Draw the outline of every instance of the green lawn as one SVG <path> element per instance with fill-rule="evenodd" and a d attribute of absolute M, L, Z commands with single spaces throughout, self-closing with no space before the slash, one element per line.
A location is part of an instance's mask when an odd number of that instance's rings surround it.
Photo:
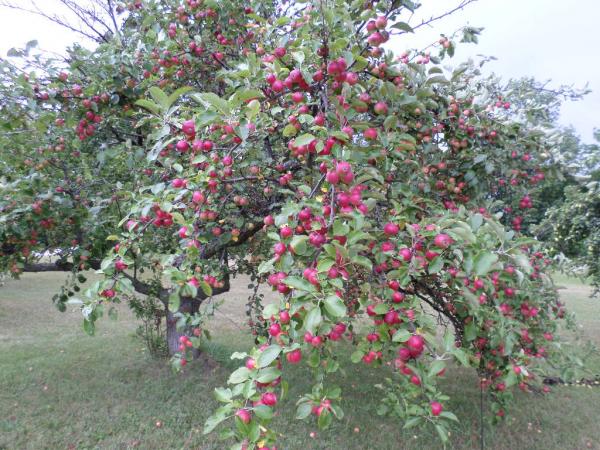
<path fill-rule="evenodd" d="M 89 449 L 93 448 L 112 449 L 224 449 L 223 443 L 201 434 L 203 423 L 216 405 L 211 391 L 224 383 L 233 364 L 226 358 L 231 350 L 246 348 L 251 341 L 241 327 L 246 296 L 244 279 L 237 283 L 210 327 L 219 330 L 210 346 L 210 353 L 220 363 L 209 368 L 192 367 L 183 375 L 173 374 L 165 362 L 151 359 L 134 333 L 136 324 L 126 307 L 121 307 L 118 321 L 105 319 L 99 324 L 97 337 L 89 337 L 82 332 L 80 312 L 76 308 L 60 314 L 49 300 L 62 281 L 62 275 L 38 274 L 23 277 L 20 281 L 8 281 L 0 290 L 0 449 Z M 379 393 L 372 387 L 382 375 L 348 363 L 338 383 L 344 388 L 346 417 L 328 432 L 319 432 L 314 439 L 308 434 L 316 429 L 314 424 L 293 420 L 294 401 L 310 384 L 310 373 L 301 367 L 288 375 L 294 388 L 274 423 L 282 433 L 279 449 L 440 449 L 439 440 L 432 430 L 405 432 L 392 418 L 380 418 L 375 413 Z M 550 396 L 519 395 L 513 413 L 505 424 L 495 428 L 485 427 L 486 449 L 573 449 L 600 448 L 600 388 L 559 387 Z M 461 422 L 451 435 L 451 449 L 470 449 L 479 447 L 479 392 L 475 375 L 467 370 L 454 369 L 446 375 L 445 390 L 452 397 L 447 407 L 458 415 Z M 600 301 L 590 300 L 587 286 L 569 279 L 561 279 L 564 300 L 578 315 L 588 337 L 600 346 Z"/>

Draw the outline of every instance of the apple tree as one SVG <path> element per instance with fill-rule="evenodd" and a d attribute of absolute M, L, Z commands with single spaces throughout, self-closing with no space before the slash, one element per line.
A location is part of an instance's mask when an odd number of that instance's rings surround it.
<path fill-rule="evenodd" d="M 7 76 L 5 94 L 20 120 L 3 122 L 17 137 L 4 147 L 2 208 L 3 267 L 16 274 L 29 269 L 61 268 L 78 272 L 91 267 L 104 276 L 83 295 L 84 325 L 90 333 L 105 309 L 136 291 L 159 298 L 168 313 L 169 343 L 176 367 L 183 367 L 204 338 L 200 329 L 214 295 L 228 291 L 231 277 L 245 272 L 280 294 L 278 303 L 264 305 L 257 296 L 251 311 L 256 347 L 232 356 L 244 361 L 215 394 L 222 405 L 206 422 L 205 433 L 222 426 L 222 437 L 235 440 L 234 448 L 274 449 L 277 434 L 269 424 L 288 387 L 284 372 L 287 365 L 307 364 L 314 373 L 314 387 L 297 400 L 297 418 L 316 421 L 322 429 L 343 416 L 336 377 L 343 354 L 384 374 L 379 413 L 394 416 L 407 426 L 434 426 L 443 441 L 456 416 L 446 409 L 448 398 L 437 385 L 451 363 L 473 368 L 493 400 L 494 417 L 503 417 L 514 390 L 542 390 L 542 375 L 567 357 L 557 329 L 568 316 L 548 273 L 549 260 L 540 243 L 523 233 L 522 216 L 510 209 L 515 202 L 524 210 L 531 208 L 530 188 L 553 174 L 548 135 L 525 119 L 529 105 L 505 101 L 502 87 L 481 75 L 477 66 L 467 63 L 450 70 L 442 65 L 460 43 L 476 42 L 479 29 L 468 27 L 453 37 L 442 36 L 425 51 L 395 52 L 390 50 L 420 28 L 406 22 L 419 5 L 411 0 L 352 1 L 330 0 L 276 1 L 131 1 L 117 37 L 91 51 L 74 47 L 66 69 Z M 58 249 L 58 261 L 49 263 L 38 255 Z"/>

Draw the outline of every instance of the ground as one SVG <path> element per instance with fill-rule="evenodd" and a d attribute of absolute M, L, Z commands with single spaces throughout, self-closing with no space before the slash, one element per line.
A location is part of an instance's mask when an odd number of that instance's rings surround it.
<path fill-rule="evenodd" d="M 125 306 L 120 307 L 117 321 L 104 318 L 99 324 L 97 336 L 89 338 L 82 330 L 80 313 L 75 306 L 60 314 L 49 300 L 59 287 L 65 275 L 45 273 L 24 276 L 20 281 L 9 280 L 0 289 L 0 449 L 225 449 L 215 436 L 203 437 L 201 430 L 204 422 L 216 405 L 212 392 L 215 387 L 223 385 L 234 363 L 227 359 L 231 351 L 247 348 L 252 342 L 242 325 L 244 306 L 247 296 L 245 280 L 238 280 L 231 292 L 223 296 L 224 303 L 213 319 L 211 328 L 220 330 L 207 350 L 219 364 L 206 371 L 193 366 L 184 374 L 174 374 L 164 360 L 153 360 L 135 334 L 137 324 Z M 293 420 L 293 401 L 310 386 L 309 369 L 300 368 L 289 374 L 293 388 L 275 424 L 283 435 L 278 448 L 291 450 L 328 449 L 360 450 L 373 449 L 431 449 L 442 448 L 433 430 L 403 430 L 394 419 L 378 417 L 375 412 L 379 392 L 372 386 L 378 382 L 377 373 L 348 362 L 341 364 L 346 371 L 338 383 L 344 388 L 343 406 L 347 416 L 326 432 L 318 432 L 314 439 L 308 436 L 316 428 L 313 423 Z M 517 393 L 517 401 L 511 416 L 505 424 L 495 427 L 484 425 L 485 449 L 571 449 L 600 448 L 598 417 L 600 410 L 600 387 L 558 387 L 548 396 Z M 480 411 L 478 381 L 472 372 L 457 368 L 446 373 L 445 388 L 451 399 L 446 408 L 458 414 L 461 422 L 452 433 L 450 447 L 454 449 L 479 448 Z M 600 346 L 600 300 L 589 299 L 589 287 L 565 277 L 563 297 L 570 309 L 577 313 L 587 337 Z M 600 369 L 599 360 L 591 362 Z"/>

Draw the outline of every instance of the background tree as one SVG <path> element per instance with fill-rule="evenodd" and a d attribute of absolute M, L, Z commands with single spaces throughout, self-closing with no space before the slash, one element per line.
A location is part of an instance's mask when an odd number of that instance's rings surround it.
<path fill-rule="evenodd" d="M 570 259 L 562 262 L 563 268 L 585 278 L 589 276 L 595 287 L 594 295 L 598 294 L 600 287 L 600 195 L 597 180 L 580 186 L 570 186 L 565 189 L 565 198 L 563 202 L 550 209 L 546 214 L 546 218 L 539 228 L 539 234 L 548 239 L 551 251 L 556 255 L 565 256 Z"/>
<path fill-rule="evenodd" d="M 556 190 L 562 194 L 545 212 L 534 231 L 538 238 L 548 242 L 551 253 L 560 261 L 562 270 L 584 277 L 589 277 L 595 287 L 594 295 L 599 294 L 600 280 L 600 268 L 597 263 L 600 259 L 599 235 L 600 216 L 598 191 L 600 150 L 597 144 L 583 144 L 571 130 L 566 130 L 561 153 L 564 156 L 566 179 L 562 184 L 555 184 Z M 596 140 L 600 141 L 598 137 L 596 132 Z"/>

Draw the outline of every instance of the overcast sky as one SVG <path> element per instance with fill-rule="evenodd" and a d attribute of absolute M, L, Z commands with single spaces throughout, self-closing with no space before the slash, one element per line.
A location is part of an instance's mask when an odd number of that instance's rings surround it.
<path fill-rule="evenodd" d="M 465 24 L 485 28 L 478 45 L 463 45 L 458 47 L 453 64 L 458 64 L 467 58 L 478 54 L 493 55 L 499 59 L 486 67 L 505 78 L 527 76 L 533 76 L 540 80 L 552 80 L 551 85 L 572 84 L 576 87 L 583 87 L 587 82 L 593 92 L 582 101 L 569 103 L 563 106 L 561 120 L 563 124 L 573 124 L 586 142 L 592 142 L 593 127 L 600 127 L 600 61 L 598 57 L 600 46 L 600 0 L 479 0 L 460 11 L 435 23 L 431 28 L 421 28 L 412 40 L 400 41 L 397 45 L 399 52 L 410 46 L 421 46 L 436 40 L 440 33 L 450 34 Z M 80 39 L 71 32 L 33 15 L 0 8 L 0 54 L 5 55 L 9 48 L 22 45 L 29 40 L 37 39 L 43 49 L 60 52 L 69 44 Z M 449 9 L 458 4 L 459 0 L 423 0 L 423 6 L 420 10 L 420 17 L 429 17 Z M 56 0 L 40 0 L 39 4 L 56 10 Z M 28 0 L 15 0 L 20 4 L 27 4 Z"/>

